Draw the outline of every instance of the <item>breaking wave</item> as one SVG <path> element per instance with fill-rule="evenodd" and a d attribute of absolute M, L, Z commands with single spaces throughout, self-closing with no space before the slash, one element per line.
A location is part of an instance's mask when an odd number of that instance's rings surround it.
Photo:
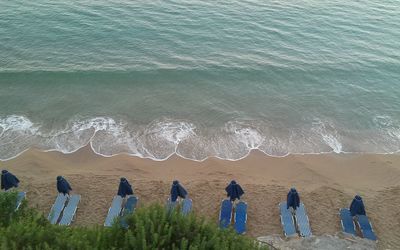
<path fill-rule="evenodd" d="M 307 126 L 291 128 L 292 129 L 271 126 L 267 123 L 259 121 L 230 121 L 219 127 L 208 127 L 188 121 L 175 119 L 165 118 L 153 121 L 149 124 L 133 124 L 123 120 L 109 117 L 98 117 L 83 119 L 72 119 L 61 128 L 46 128 L 46 124 L 35 123 L 25 116 L 12 115 L 0 118 L 0 159 L 4 161 L 15 157 L 30 148 L 37 148 L 44 151 L 58 151 L 66 154 L 74 152 L 88 145 L 98 154 L 107 157 L 119 154 L 126 154 L 160 161 L 165 160 L 175 154 L 181 157 L 197 161 L 202 161 L 210 157 L 215 157 L 228 160 L 238 160 L 247 156 L 251 151 L 256 149 L 270 156 L 282 157 L 291 154 L 347 153 L 392 153 L 399 152 L 400 146 L 400 128 L 399 123 L 388 116 L 377 116 L 373 118 L 374 129 L 349 131 L 345 129 L 337 129 L 337 125 L 330 121 L 323 121 L 315 117 Z"/>

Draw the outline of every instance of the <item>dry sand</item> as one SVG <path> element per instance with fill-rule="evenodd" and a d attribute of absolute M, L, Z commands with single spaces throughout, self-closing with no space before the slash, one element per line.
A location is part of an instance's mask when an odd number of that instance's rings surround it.
<path fill-rule="evenodd" d="M 96 155 L 87 147 L 72 154 L 65 155 L 57 152 L 42 152 L 32 149 L 14 159 L 1 163 L 0 168 L 8 169 L 18 176 L 21 181 L 21 189 L 26 190 L 29 203 L 47 214 L 55 198 L 57 192 L 55 186 L 57 175 L 63 175 L 68 179 L 75 192 L 83 195 L 77 214 L 75 225 L 103 224 L 113 196 L 116 194 L 120 176 L 127 177 L 133 186 L 140 205 L 156 202 L 164 202 L 167 198 L 172 180 L 177 179 L 186 187 L 194 203 L 194 210 L 217 222 L 220 201 L 225 197 L 224 189 L 231 179 L 237 180 L 245 190 L 244 200 L 248 202 L 248 235 L 255 237 L 282 233 L 277 206 L 279 202 L 285 200 L 288 189 L 292 186 L 296 187 L 307 209 L 312 229 L 314 235 L 335 234 L 341 230 L 338 214 L 339 208 L 348 206 L 355 193 L 363 196 L 368 215 L 379 238 L 378 247 L 382 249 L 400 249 L 400 217 L 399 213 L 400 191 L 400 155 L 358 155 L 352 154 L 296 155 L 279 158 L 269 157 L 257 152 L 240 161 L 227 161 L 212 158 L 200 163 L 176 157 L 160 162 L 124 155 L 107 158 Z"/>

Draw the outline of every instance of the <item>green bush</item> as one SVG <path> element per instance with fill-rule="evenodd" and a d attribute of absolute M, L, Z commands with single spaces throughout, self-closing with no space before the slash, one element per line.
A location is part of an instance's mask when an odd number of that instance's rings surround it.
<path fill-rule="evenodd" d="M 8 226 L 11 221 L 12 216 L 14 215 L 15 205 L 14 205 L 17 198 L 17 193 L 13 192 L 9 192 L 11 193 L 1 193 L 0 198 L 0 216 L 1 214 L 0 225 L 1 227 L 5 227 Z"/>
<path fill-rule="evenodd" d="M 129 227 L 125 229 L 121 227 L 118 220 L 110 229 L 99 226 L 91 227 L 68 227 L 51 225 L 43 215 L 35 210 L 30 208 L 23 204 L 18 211 L 15 211 L 16 193 L 0 193 L 0 249 L 7 249 L 188 249 L 192 250 L 199 249 L 263 249 L 253 239 L 238 235 L 232 230 L 220 230 L 215 223 L 209 222 L 192 214 L 185 216 L 181 215 L 178 210 L 168 213 L 164 207 L 156 204 L 136 210 L 134 214 L 126 217 L 126 221 Z"/>

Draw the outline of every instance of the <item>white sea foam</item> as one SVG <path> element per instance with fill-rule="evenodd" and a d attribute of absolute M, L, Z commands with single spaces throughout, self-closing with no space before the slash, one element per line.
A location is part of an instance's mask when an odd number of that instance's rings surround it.
<path fill-rule="evenodd" d="M 324 142 L 331 148 L 333 152 L 337 153 L 341 153 L 343 147 L 340 141 L 339 142 L 339 137 L 340 137 L 335 127 L 332 122 L 328 121 L 323 121 L 317 118 L 315 118 L 313 124 L 312 130 L 313 130 L 318 134 L 320 135 L 323 141 Z"/>
<path fill-rule="evenodd" d="M 282 140 L 272 135 L 270 135 L 266 140 L 265 138 L 263 145 L 259 146 L 259 150 L 270 156 L 274 156 L 281 157 L 287 156 L 289 154 L 287 141 L 284 137 Z"/>
<path fill-rule="evenodd" d="M 4 118 L 0 118 L 0 127 L 2 128 L 0 136 L 0 159 L 3 160 L 12 159 L 36 144 L 37 140 L 35 136 L 38 132 L 40 127 L 41 126 L 33 124 L 30 120 L 25 117 L 16 115 L 12 115 Z"/>
<path fill-rule="evenodd" d="M 315 118 L 310 126 L 300 127 L 295 130 L 288 130 L 269 127 L 265 124 L 253 121 L 231 121 L 220 127 L 203 129 L 188 121 L 172 119 L 161 119 L 154 121 L 147 125 L 130 124 L 124 121 L 108 117 L 98 117 L 85 119 L 77 118 L 70 121 L 62 128 L 47 130 L 39 124 L 34 123 L 26 117 L 13 115 L 5 117 L 0 119 L 0 159 L 5 160 L 15 157 L 31 147 L 37 148 L 47 151 L 59 151 L 65 153 L 72 153 L 89 144 L 94 152 L 107 157 L 123 153 L 159 161 L 164 160 L 175 154 L 191 160 L 202 161 L 210 157 L 215 157 L 228 160 L 238 160 L 244 158 L 253 150 L 259 150 L 271 156 L 281 157 L 291 154 L 313 154 L 333 152 L 337 153 L 346 152 L 346 146 L 350 152 L 387 153 L 399 152 L 400 143 L 400 130 L 397 122 L 389 116 L 378 116 L 372 121 L 377 127 L 378 133 L 365 135 L 358 131 L 348 137 L 344 137 L 338 132 L 334 123 Z"/>
<path fill-rule="evenodd" d="M 207 138 L 209 151 L 208 156 L 213 156 L 218 158 L 232 160 L 236 160 L 241 159 L 247 156 L 252 149 L 258 149 L 262 143 L 264 139 L 262 135 L 252 125 L 245 122 L 239 121 L 232 121 L 227 123 L 226 123 L 224 127 L 217 129 L 210 134 L 209 138 Z"/>
<path fill-rule="evenodd" d="M 167 159 L 172 155 L 176 153 L 179 144 L 192 137 L 196 136 L 195 130 L 196 128 L 193 124 L 184 121 L 168 119 L 164 119 L 160 120 L 157 120 L 146 126 L 140 129 L 138 134 L 132 140 L 131 144 L 135 144 L 139 143 L 141 148 L 141 154 L 143 157 L 150 158 L 157 160 L 163 160 Z"/>
<path fill-rule="evenodd" d="M 23 116 L 13 115 L 0 119 L 0 127 L 2 128 L 2 132 L 0 135 L 1 136 L 4 132 L 9 131 L 21 131 L 21 132 L 34 134 L 38 131 L 39 127 L 34 125 L 29 119 Z"/>
<path fill-rule="evenodd" d="M 264 137 L 254 128 L 252 128 L 237 122 L 231 122 L 227 124 L 227 131 L 233 133 L 238 143 L 242 143 L 243 144 L 249 149 L 257 149 L 263 143 L 264 139 Z"/>
<path fill-rule="evenodd" d="M 163 139 L 176 145 L 177 145 L 182 141 L 192 136 L 196 136 L 195 129 L 196 127 L 192 124 L 187 122 L 181 121 L 166 120 L 164 121 L 158 121 L 154 122 L 147 128 L 145 132 L 146 136 L 155 136 L 161 139 Z"/>
<path fill-rule="evenodd" d="M 341 153 L 342 151 L 342 145 L 338 140 L 337 138 L 332 135 L 328 134 L 327 135 L 323 135 L 323 139 L 327 144 L 328 145 L 332 148 L 335 153 Z"/>
<path fill-rule="evenodd" d="M 80 120 L 74 120 L 66 125 L 64 129 L 53 131 L 46 133 L 40 132 L 41 142 L 40 148 L 50 151 L 59 151 L 65 153 L 70 153 L 74 152 L 90 143 L 92 143 L 96 135 L 100 132 L 104 132 L 111 135 L 112 138 L 116 138 L 120 137 L 121 132 L 123 125 L 119 123 L 117 123 L 114 119 L 106 117 L 95 117 L 95 118 Z M 105 144 L 109 141 L 104 140 Z"/>

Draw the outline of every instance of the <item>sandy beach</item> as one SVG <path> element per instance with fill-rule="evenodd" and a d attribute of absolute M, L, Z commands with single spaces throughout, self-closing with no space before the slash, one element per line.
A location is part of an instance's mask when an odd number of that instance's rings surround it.
<path fill-rule="evenodd" d="M 156 161 L 123 155 L 106 158 L 94 154 L 88 146 L 72 154 L 64 154 L 57 152 L 41 152 L 37 150 L 29 150 L 14 159 L 1 163 L 1 168 L 10 170 L 21 179 L 21 190 L 26 190 L 29 203 L 47 214 L 57 193 L 55 185 L 57 175 L 63 175 L 69 180 L 75 193 L 81 194 L 82 198 L 74 225 L 90 225 L 103 223 L 113 196 L 116 194 L 120 177 L 124 176 L 130 180 L 141 206 L 155 202 L 164 202 L 167 198 L 172 180 L 177 179 L 186 187 L 193 201 L 195 212 L 217 222 L 220 201 L 225 197 L 224 188 L 232 178 L 238 181 L 246 192 L 243 198 L 248 204 L 248 235 L 255 237 L 282 233 L 279 217 L 278 204 L 285 199 L 288 189 L 292 186 L 296 187 L 307 209 L 312 229 L 314 235 L 335 234 L 341 230 L 338 214 L 339 208 L 348 206 L 354 194 L 360 194 L 364 199 L 368 215 L 379 238 L 378 245 L 379 249 L 398 249 L 400 245 L 400 221 L 398 201 L 400 200 L 400 155 L 376 155 L 336 154 L 314 155 L 293 155 L 281 158 L 269 157 L 259 152 L 255 151 L 243 160 L 237 161 L 229 161 L 212 158 L 202 162 L 186 160 L 175 156 L 165 161 Z"/>

